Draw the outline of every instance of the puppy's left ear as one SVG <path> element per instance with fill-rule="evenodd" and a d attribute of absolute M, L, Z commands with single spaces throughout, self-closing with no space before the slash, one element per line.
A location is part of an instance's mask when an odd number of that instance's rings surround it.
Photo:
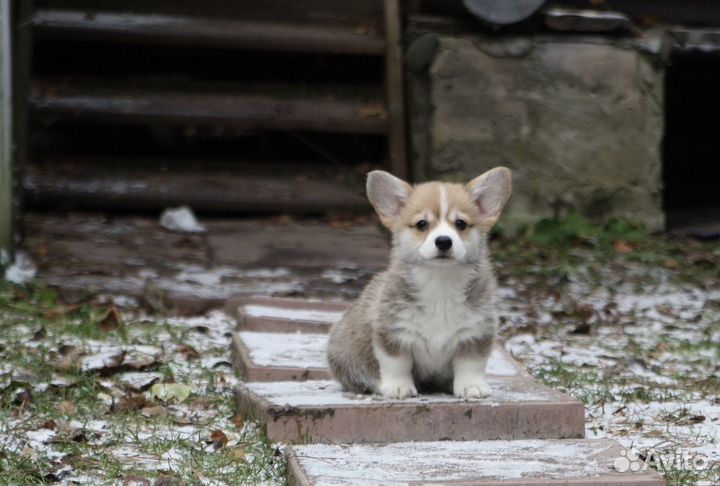
<path fill-rule="evenodd" d="M 511 171 L 504 167 L 497 167 L 490 170 L 470 181 L 466 186 L 471 195 L 474 202 L 480 210 L 481 214 L 481 219 L 480 223 L 488 230 L 494 226 L 510 196 L 512 188 L 512 178 Z"/>

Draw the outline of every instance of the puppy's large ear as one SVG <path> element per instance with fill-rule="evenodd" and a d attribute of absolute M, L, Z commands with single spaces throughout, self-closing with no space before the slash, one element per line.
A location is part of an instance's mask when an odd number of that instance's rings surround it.
<path fill-rule="evenodd" d="M 383 224 L 388 228 L 392 228 L 395 219 L 405 205 L 412 190 L 412 187 L 404 181 L 384 171 L 376 170 L 368 173 L 367 186 L 367 194 L 368 198 L 378 214 Z"/>
<path fill-rule="evenodd" d="M 489 230 L 497 221 L 511 193 L 512 185 L 512 178 L 511 171 L 504 167 L 496 167 L 477 177 L 468 183 L 466 187 L 470 193 L 475 204 L 479 207 L 482 219 L 480 223 Z"/>

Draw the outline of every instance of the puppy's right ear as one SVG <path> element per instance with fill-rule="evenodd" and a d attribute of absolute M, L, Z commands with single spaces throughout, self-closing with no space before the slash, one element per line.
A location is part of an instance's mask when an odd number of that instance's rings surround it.
<path fill-rule="evenodd" d="M 384 171 L 376 170 L 368 173 L 367 186 L 367 194 L 368 198 L 378 214 L 383 224 L 388 228 L 392 228 L 395 219 L 404 207 L 413 188 L 404 181 Z"/>

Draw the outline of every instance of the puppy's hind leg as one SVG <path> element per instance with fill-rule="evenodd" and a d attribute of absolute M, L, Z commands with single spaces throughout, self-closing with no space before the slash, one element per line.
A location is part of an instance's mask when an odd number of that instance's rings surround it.
<path fill-rule="evenodd" d="M 358 363 L 354 363 L 345 356 L 330 352 L 327 352 L 327 358 L 330 370 L 335 379 L 340 382 L 345 390 L 355 393 L 363 394 L 374 392 L 376 380 L 369 376 Z"/>

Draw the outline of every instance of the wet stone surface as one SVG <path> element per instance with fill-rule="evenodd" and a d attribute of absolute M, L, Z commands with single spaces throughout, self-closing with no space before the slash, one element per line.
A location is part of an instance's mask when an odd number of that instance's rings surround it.
<path fill-rule="evenodd" d="M 364 218 L 359 222 L 330 224 L 322 220 L 255 219 L 201 220 L 208 232 L 201 234 L 172 232 L 163 228 L 155 218 L 72 213 L 62 215 L 29 214 L 24 217 L 25 247 L 38 265 L 40 278 L 48 284 L 58 287 L 69 300 L 92 291 L 133 298 L 153 310 L 197 313 L 222 304 L 229 297 L 241 295 L 273 295 L 354 298 L 373 273 L 383 268 L 387 260 L 388 246 L 378 227 Z M 349 241 L 354 251 L 347 251 Z"/>

